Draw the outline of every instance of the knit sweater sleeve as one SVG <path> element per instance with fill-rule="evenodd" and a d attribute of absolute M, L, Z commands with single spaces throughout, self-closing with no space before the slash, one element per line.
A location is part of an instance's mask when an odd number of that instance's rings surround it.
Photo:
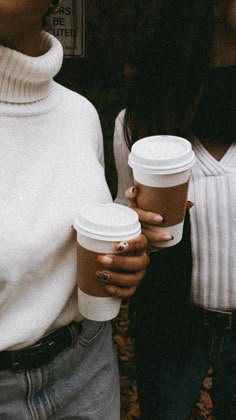
<path fill-rule="evenodd" d="M 96 156 L 99 162 L 103 168 L 105 167 L 104 158 L 104 147 L 103 136 L 100 119 L 97 111 L 92 103 L 90 102 L 85 98 L 80 96 L 80 101 L 82 101 L 83 107 L 81 110 L 82 115 L 83 113 L 83 118 L 84 124 L 86 123 L 89 128 L 89 129 L 93 134 L 91 138 L 92 145 L 96 153 Z M 86 112 L 84 111 L 87 110 Z"/>
<path fill-rule="evenodd" d="M 97 131 L 97 151 L 98 159 L 101 164 L 104 168 L 105 165 L 104 160 L 104 152 L 103 135 L 100 120 L 98 115 L 98 113 L 96 117 Z"/>
<path fill-rule="evenodd" d="M 118 115 L 115 121 L 113 144 L 114 156 L 117 173 L 118 180 L 118 184 L 117 195 L 115 200 L 117 203 L 127 205 L 128 203 L 125 197 L 125 192 L 128 188 L 132 186 L 134 182 L 131 169 L 128 165 L 128 160 L 129 150 L 125 142 L 123 131 L 124 116 L 125 112 L 123 109 Z"/>

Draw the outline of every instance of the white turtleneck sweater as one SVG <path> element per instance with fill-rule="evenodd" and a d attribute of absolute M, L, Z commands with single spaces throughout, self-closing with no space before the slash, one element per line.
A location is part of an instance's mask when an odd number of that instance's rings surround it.
<path fill-rule="evenodd" d="M 0 350 L 23 348 L 37 341 L 42 335 L 71 321 L 81 319 L 77 305 L 76 282 L 76 236 L 72 226 L 81 203 L 89 201 L 105 202 L 112 201 L 104 176 L 102 135 L 98 116 L 93 106 L 83 97 L 55 83 L 52 78 L 60 69 L 63 56 L 61 44 L 52 36 L 43 32 L 42 41 L 45 54 L 36 58 L 29 57 L 0 45 L 0 218 L 1 222 L 0 237 Z"/>
<path fill-rule="evenodd" d="M 236 186 L 235 182 L 236 174 L 236 146 L 234 142 L 220 161 L 214 159 L 197 139 L 193 143 L 193 149 L 196 155 L 196 163 L 193 169 L 190 181 L 189 198 L 195 205 L 190 212 L 192 252 L 193 260 L 192 287 L 191 299 L 195 304 L 207 309 L 223 311 L 236 310 L 236 222 Z M 128 159 L 129 151 L 124 139 L 123 128 L 124 110 L 118 116 L 115 123 L 114 140 L 114 154 L 118 176 L 118 189 L 116 202 L 128 205 L 124 195 L 126 189 L 133 185 L 132 171 L 128 166 Z"/>

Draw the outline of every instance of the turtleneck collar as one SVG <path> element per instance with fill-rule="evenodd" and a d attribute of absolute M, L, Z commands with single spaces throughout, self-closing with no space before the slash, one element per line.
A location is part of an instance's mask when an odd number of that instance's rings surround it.
<path fill-rule="evenodd" d="M 42 48 L 46 53 L 38 57 L 31 57 L 6 47 L 0 45 L 0 102 L 15 104 L 27 104 L 39 101 L 47 97 L 49 93 L 53 77 L 58 73 L 61 67 L 63 58 L 63 50 L 59 41 L 47 32 L 42 32 L 41 38 Z"/>

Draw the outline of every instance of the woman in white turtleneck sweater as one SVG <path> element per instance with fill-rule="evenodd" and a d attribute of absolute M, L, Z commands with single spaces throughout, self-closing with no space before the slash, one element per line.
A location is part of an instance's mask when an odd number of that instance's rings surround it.
<path fill-rule="evenodd" d="M 119 383 L 116 357 L 112 344 L 110 322 L 104 323 L 82 320 L 77 303 L 76 288 L 76 238 L 72 226 L 80 204 L 92 200 L 96 202 L 111 202 L 111 196 L 104 177 L 102 136 L 99 119 L 94 107 L 84 98 L 55 83 L 52 78 L 60 69 L 63 56 L 61 44 L 49 34 L 41 31 L 42 18 L 51 6 L 49 0 L 0 0 L 0 180 L 0 215 L 1 221 L 0 272 L 0 418 L 5 420 L 20 419 L 65 419 L 69 418 L 99 420 L 119 420 Z M 111 284 L 104 285 L 109 294 L 125 297 L 133 293 L 147 263 L 147 258 L 143 253 L 146 243 L 142 234 L 135 245 L 140 249 L 139 257 L 128 256 L 123 258 L 114 257 L 106 267 L 106 259 L 101 261 L 110 273 Z M 128 252 L 133 250 L 131 241 Z M 124 275 L 118 273 L 122 270 L 126 271 Z M 112 274 L 116 280 L 112 285 Z"/>

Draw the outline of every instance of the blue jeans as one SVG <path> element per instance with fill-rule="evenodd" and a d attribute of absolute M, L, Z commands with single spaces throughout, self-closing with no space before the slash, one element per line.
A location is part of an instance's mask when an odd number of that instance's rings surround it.
<path fill-rule="evenodd" d="M 136 348 L 137 378 L 142 420 L 187 420 L 195 404 L 198 400 L 201 384 L 210 366 L 214 368 L 213 379 L 212 396 L 214 408 L 214 415 L 216 420 L 235 420 L 236 416 L 236 331 L 223 331 L 201 325 L 194 319 L 189 311 L 182 323 L 177 322 L 173 319 L 168 320 L 165 313 L 160 323 L 155 317 L 145 317 L 143 313 L 143 319 L 136 320 L 135 324 Z"/>
<path fill-rule="evenodd" d="M 40 368 L 22 372 L 0 371 L 0 419 L 5 420 L 44 420 L 48 419 L 61 420 L 73 419 L 84 420 L 120 420 L 119 376 L 118 371 L 117 359 L 112 340 L 111 326 L 109 322 L 104 323 L 84 320 L 82 332 L 79 336 L 78 328 L 73 325 L 74 346 L 63 351 L 50 363 Z"/>

